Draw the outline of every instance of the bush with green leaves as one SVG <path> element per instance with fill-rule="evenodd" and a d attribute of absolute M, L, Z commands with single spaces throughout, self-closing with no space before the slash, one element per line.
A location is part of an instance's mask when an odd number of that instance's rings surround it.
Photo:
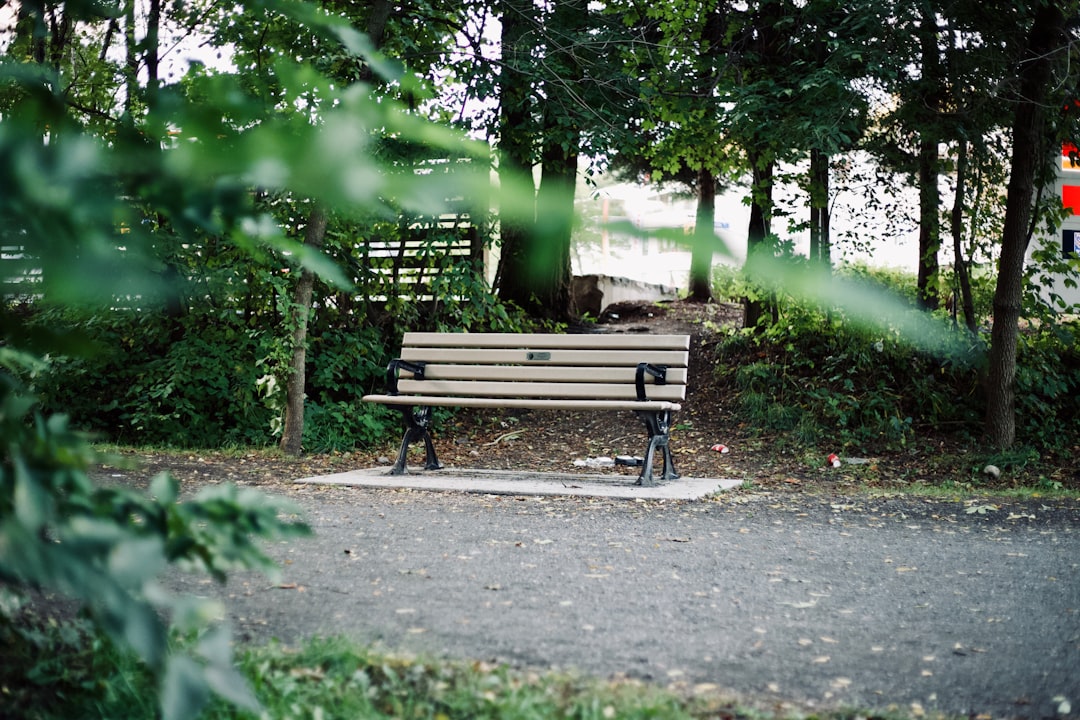
<path fill-rule="evenodd" d="M 254 697 L 232 666 L 227 627 L 211 623 L 221 611 L 206 601 L 170 595 L 156 580 L 169 564 L 206 572 L 221 581 L 233 568 L 257 568 L 271 574 L 277 569 L 260 547 L 257 539 L 307 533 L 293 505 L 232 485 L 210 485 L 189 499 L 180 500 L 179 483 L 168 474 L 155 475 L 146 492 L 120 485 L 100 486 L 91 481 L 90 470 L 109 458 L 99 456 L 63 415 L 42 415 L 34 399 L 25 393 L 12 370 L 40 364 L 34 357 L 6 347 L 0 349 L 0 500 L 0 581 L 10 587 L 59 592 L 79 603 L 109 639 L 130 648 L 158 681 L 164 718 L 192 718 L 213 691 L 241 705 L 255 707 Z M 169 623 L 179 629 L 205 633 L 195 655 L 169 653 Z"/>
<path fill-rule="evenodd" d="M 735 390 L 740 413 L 751 427 L 779 432 L 783 439 L 808 447 L 828 439 L 830 446 L 865 452 L 902 446 L 918 434 L 950 435 L 959 438 L 979 437 L 985 413 L 983 383 L 988 338 L 944 320 L 945 310 L 932 315 L 914 308 L 914 279 L 902 273 L 849 265 L 835 272 L 832 291 L 843 307 L 824 306 L 796 293 L 781 296 L 779 323 L 730 333 L 718 347 L 718 371 Z M 1026 323 L 1019 342 L 1015 397 L 1017 406 L 1019 453 L 1049 460 L 1066 457 L 1076 442 L 1068 430 L 1080 414 L 1080 355 L 1077 351 L 1078 325 L 1065 317 L 1041 314 L 1032 308 L 1033 321 Z M 788 290 L 802 282 L 807 269 L 799 266 L 792 270 L 773 268 L 783 281 L 774 287 Z M 988 289 L 977 283 L 976 306 L 988 302 Z"/>
<path fill-rule="evenodd" d="M 828 314 L 794 304 L 786 306 L 783 320 L 762 330 L 745 329 L 731 332 L 718 347 L 717 370 L 737 391 L 739 410 L 751 427 L 782 433 L 799 444 L 810 446 L 825 439 L 847 449 L 895 448 L 904 445 L 920 428 L 947 427 L 975 430 L 981 418 L 977 389 L 980 356 L 979 347 L 958 345 L 948 351 L 930 352 L 905 341 L 898 332 L 853 324 L 838 313 Z"/>
<path fill-rule="evenodd" d="M 1049 456 L 1069 457 L 1078 442 L 1074 431 L 1080 424 L 1080 320 L 1033 326 L 1021 334 L 1018 346 L 1016 393 L 1018 435 L 1027 446 Z"/>

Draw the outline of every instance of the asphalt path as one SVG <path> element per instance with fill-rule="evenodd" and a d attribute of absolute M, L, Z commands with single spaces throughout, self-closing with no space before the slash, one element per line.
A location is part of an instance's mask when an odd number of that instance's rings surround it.
<path fill-rule="evenodd" d="M 223 589 L 194 578 L 171 578 L 176 589 L 223 597 L 240 639 L 261 643 L 273 637 L 289 645 L 313 636 L 345 636 L 387 651 L 508 663 L 516 667 L 569 669 L 605 677 L 629 677 L 724 694 L 760 705 L 792 704 L 802 709 L 848 707 L 932 715 L 1049 718 L 1080 714 L 1080 507 L 1037 499 L 1022 503 L 738 493 L 719 501 L 670 502 L 523 497 L 331 487 L 289 487 L 288 494 L 301 506 L 316 535 L 274 544 L 269 551 L 284 567 L 278 583 L 252 574 L 236 574 Z"/>

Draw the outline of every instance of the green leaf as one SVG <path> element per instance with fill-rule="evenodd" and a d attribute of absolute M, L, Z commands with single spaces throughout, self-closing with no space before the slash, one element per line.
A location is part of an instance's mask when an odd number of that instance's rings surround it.
<path fill-rule="evenodd" d="M 209 698 L 209 688 L 205 678 L 202 666 L 188 656 L 175 655 L 169 658 L 161 689 L 161 704 L 162 720 L 191 720 L 199 714 Z"/>
<path fill-rule="evenodd" d="M 179 484 L 175 477 L 169 472 L 160 472 L 154 476 L 150 483 L 149 490 L 151 496 L 155 497 L 162 506 L 170 505 L 176 502 L 179 492 Z"/>
<path fill-rule="evenodd" d="M 52 504 L 51 499 L 27 465 L 25 458 L 20 455 L 13 458 L 15 480 L 14 497 L 14 507 L 17 520 L 25 527 L 32 531 L 38 531 L 46 524 L 52 513 Z"/>
<path fill-rule="evenodd" d="M 133 539 L 117 544 L 109 555 L 108 564 L 108 571 L 121 586 L 137 588 L 164 570 L 167 564 L 163 541 L 159 536 Z"/>

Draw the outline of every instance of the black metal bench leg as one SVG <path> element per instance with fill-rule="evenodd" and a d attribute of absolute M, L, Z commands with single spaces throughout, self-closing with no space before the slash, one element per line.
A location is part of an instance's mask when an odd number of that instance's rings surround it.
<path fill-rule="evenodd" d="M 636 484 L 643 486 L 653 486 L 657 484 L 653 474 L 653 467 L 657 449 L 661 450 L 663 459 L 663 471 L 661 479 L 666 481 L 680 478 L 675 469 L 669 445 L 670 433 L 670 411 L 635 411 L 645 424 L 649 437 L 649 442 L 643 462 L 641 473 Z"/>
<path fill-rule="evenodd" d="M 397 459 L 390 472 L 391 476 L 407 474 L 407 455 L 409 446 L 415 441 L 420 440 L 424 441 L 426 455 L 424 470 L 440 470 L 443 466 L 438 462 L 429 429 L 432 421 L 432 408 L 425 406 L 416 407 L 406 406 L 394 406 L 402 413 L 406 428 Z"/>

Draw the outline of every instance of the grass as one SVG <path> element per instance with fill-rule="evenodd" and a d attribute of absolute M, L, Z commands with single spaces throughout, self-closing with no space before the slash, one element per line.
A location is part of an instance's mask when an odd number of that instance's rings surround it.
<path fill-rule="evenodd" d="M 567 673 L 515 670 L 504 665 L 401 657 L 378 653 L 342 639 L 313 639 L 297 649 L 276 644 L 238 647 L 235 662 L 253 688 L 263 708 L 257 713 L 241 710 L 215 698 L 199 717 L 208 720 L 301 720 L 419 718 L 430 720 L 545 720 L 557 718 L 574 720 L 647 719 L 680 720 L 767 720 L 805 716 L 793 706 L 752 707 L 732 701 L 711 686 L 659 686 L 633 680 L 606 681 Z M 82 620 L 59 622 L 5 606 L 0 616 L 0 641 L 5 649 L 0 660 L 0 717 L 21 717 L 30 720 L 125 717 L 134 720 L 158 718 L 153 676 L 129 655 L 102 639 Z M 846 710 L 813 715 L 828 720 L 883 717 Z"/>
<path fill-rule="evenodd" d="M 712 685 L 675 684 L 667 687 L 630 679 L 604 680 L 556 671 L 529 671 L 483 662 L 463 662 L 382 654 L 341 638 L 313 639 L 295 649 L 276 643 L 238 648 L 234 660 L 262 705 L 257 712 L 237 708 L 214 697 L 199 717 L 204 720 L 294 719 L 299 720 L 421 718 L 429 720 L 611 720 L 661 719 L 666 720 L 772 720 L 809 717 L 831 720 L 907 717 L 890 711 L 887 716 L 854 710 L 819 711 L 810 717 L 793 705 L 775 703 L 760 707 L 735 702 Z M 25 608 L 11 594 L 0 592 L 0 716 L 44 720 L 76 718 L 117 718 L 151 720 L 160 717 L 153 677 L 134 657 L 98 635 L 90 624 L 80 620 L 55 621 Z M 193 646 L 193 638 L 174 642 L 178 651 Z"/>

